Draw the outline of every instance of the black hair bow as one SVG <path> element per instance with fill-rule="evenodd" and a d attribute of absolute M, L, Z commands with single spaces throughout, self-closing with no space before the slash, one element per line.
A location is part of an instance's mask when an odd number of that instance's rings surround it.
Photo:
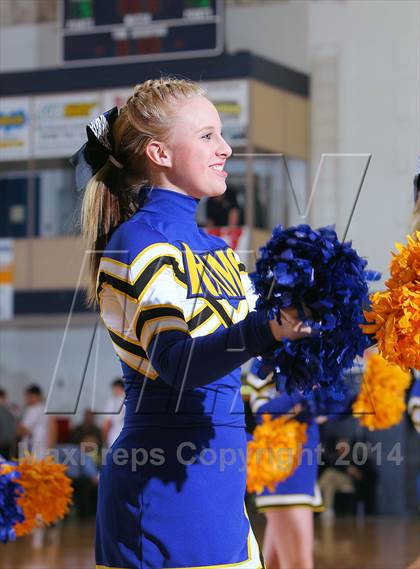
<path fill-rule="evenodd" d="M 95 175 L 105 164 L 111 158 L 112 163 L 120 169 L 124 166 L 118 162 L 113 155 L 114 142 L 112 132 L 113 125 L 118 116 L 118 108 L 114 107 L 96 118 L 86 126 L 87 138 L 87 142 L 70 158 L 70 162 L 75 168 L 76 187 L 78 191 L 82 191 L 86 186 L 91 177 Z"/>

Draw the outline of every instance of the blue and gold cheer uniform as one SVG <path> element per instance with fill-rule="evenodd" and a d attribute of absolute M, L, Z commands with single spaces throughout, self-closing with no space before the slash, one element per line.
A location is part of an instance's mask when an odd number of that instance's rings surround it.
<path fill-rule="evenodd" d="M 144 204 L 131 218 L 116 229 L 101 259 L 98 276 L 98 297 L 102 317 L 122 366 L 126 390 L 126 413 L 122 432 L 111 448 L 100 476 L 96 541 L 96 568 L 143 569 L 180 568 L 260 568 L 264 565 L 244 507 L 246 473 L 246 443 L 243 406 L 240 394 L 240 365 L 252 357 L 273 347 L 275 341 L 269 328 L 265 311 L 253 310 L 255 298 L 250 280 L 238 256 L 223 240 L 207 234 L 196 225 L 195 215 L 199 200 L 167 189 L 144 189 Z"/>
<path fill-rule="evenodd" d="M 261 493 L 255 496 L 255 503 L 258 511 L 262 512 L 286 507 L 301 506 L 307 506 L 316 511 L 322 511 L 322 498 L 318 485 L 316 484 L 318 467 L 317 462 L 317 447 L 320 441 L 319 428 L 315 421 L 315 415 L 305 416 L 307 425 L 307 439 L 302 449 L 302 455 L 298 466 L 291 476 L 278 484 L 272 492 L 265 488 Z M 281 394 L 277 391 L 273 377 L 271 373 L 263 380 L 254 374 L 256 361 L 253 365 L 247 376 L 246 382 L 252 389 L 250 401 L 252 412 L 257 414 L 258 422 L 262 419 L 263 414 L 268 413 L 274 417 L 282 415 L 289 415 L 294 418 L 296 414 L 294 410 L 296 405 L 305 405 L 305 398 L 296 392 L 290 395 L 286 393 Z"/>
<path fill-rule="evenodd" d="M 323 511 L 323 505 L 321 493 L 317 483 L 318 466 L 320 447 L 320 433 L 316 418 L 321 415 L 327 417 L 329 421 L 345 416 L 349 413 L 354 396 L 352 392 L 347 393 L 342 401 L 338 401 L 328 398 L 317 398 L 314 394 L 310 396 L 304 396 L 297 391 L 290 394 L 278 392 L 271 371 L 268 367 L 261 368 L 257 359 L 252 362 L 251 368 L 246 379 L 247 384 L 251 391 L 250 403 L 252 411 L 257 416 L 257 423 L 261 421 L 264 414 L 270 414 L 274 417 L 284 415 L 289 415 L 307 424 L 307 439 L 302 448 L 302 453 L 296 470 L 286 479 L 278 484 L 272 492 L 266 489 L 255 497 L 256 508 L 261 512 L 288 507 L 303 506 L 309 507 L 316 511 Z M 295 412 L 296 406 L 300 407 L 302 411 Z"/>

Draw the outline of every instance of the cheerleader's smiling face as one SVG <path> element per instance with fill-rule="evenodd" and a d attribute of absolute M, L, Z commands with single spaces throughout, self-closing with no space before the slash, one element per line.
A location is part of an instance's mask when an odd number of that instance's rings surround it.
<path fill-rule="evenodd" d="M 164 142 L 150 141 L 146 153 L 151 163 L 151 175 L 153 183 L 160 187 L 165 187 L 186 194 L 199 199 L 205 196 L 215 196 L 223 194 L 226 189 L 226 179 L 225 162 L 232 155 L 232 150 L 221 135 L 221 122 L 217 111 L 213 104 L 204 96 L 195 96 L 175 103 L 175 113 L 168 136 Z"/>

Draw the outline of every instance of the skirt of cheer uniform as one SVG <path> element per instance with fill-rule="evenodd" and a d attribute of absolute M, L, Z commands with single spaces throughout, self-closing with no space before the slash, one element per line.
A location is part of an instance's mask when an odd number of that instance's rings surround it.
<path fill-rule="evenodd" d="M 307 432 L 307 441 L 303 447 L 301 457 L 298 466 L 291 476 L 276 486 L 274 492 L 265 489 L 262 493 L 255 495 L 255 502 L 257 509 L 261 512 L 288 507 L 296 507 L 300 506 L 309 507 L 316 511 L 323 511 L 323 506 L 321 493 L 317 484 L 318 463 L 317 448 L 319 441 L 319 428 L 317 424 L 313 423 L 308 425 Z"/>
<path fill-rule="evenodd" d="M 128 421 L 108 454 L 106 464 L 101 471 L 97 519 L 96 550 L 97 568 L 162 568 L 235 567 L 254 569 L 263 567 L 258 546 L 249 523 L 244 504 L 246 470 L 245 465 L 246 441 L 243 429 L 232 426 L 212 426 L 152 428 L 137 427 Z M 226 448 L 234 451 L 226 456 Z"/>
<path fill-rule="evenodd" d="M 300 393 L 286 394 L 277 391 L 270 369 L 262 369 L 257 358 L 252 363 L 251 368 L 246 377 L 246 383 L 251 394 L 250 399 L 251 409 L 256 416 L 257 422 L 261 421 L 264 414 L 270 414 L 274 417 L 282 415 L 294 415 L 294 408 L 297 404 L 306 411 L 300 414 L 301 420 L 307 424 L 307 439 L 303 447 L 297 468 L 288 478 L 277 484 L 273 492 L 266 488 L 260 493 L 255 495 L 255 503 L 258 511 L 262 512 L 274 509 L 302 506 L 311 508 L 315 511 L 323 511 L 321 492 L 317 484 L 318 464 L 318 456 L 320 437 L 318 424 L 314 421 L 317 415 L 317 406 L 307 400 Z"/>

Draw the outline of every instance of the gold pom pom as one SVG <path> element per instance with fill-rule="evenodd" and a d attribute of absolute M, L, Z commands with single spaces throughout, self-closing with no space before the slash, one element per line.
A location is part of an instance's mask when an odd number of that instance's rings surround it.
<path fill-rule="evenodd" d="M 378 349 L 382 356 L 390 362 L 398 365 L 405 370 L 412 368 L 420 369 L 420 230 L 416 234 L 417 240 L 410 236 L 407 237 L 408 245 L 395 244 L 399 253 L 394 254 L 390 266 L 391 277 L 386 281 L 387 291 L 374 293 L 371 297 L 372 307 L 370 312 L 365 312 L 365 316 L 369 324 L 361 326 L 365 333 L 374 334 L 378 344 Z"/>
<path fill-rule="evenodd" d="M 386 283 L 389 289 L 393 289 L 412 283 L 417 282 L 419 285 L 420 277 L 420 231 L 416 231 L 416 239 L 409 235 L 407 237 L 407 246 L 399 243 L 395 243 L 398 253 L 392 253 L 392 259 L 390 265 L 390 272 L 391 276 Z"/>
<path fill-rule="evenodd" d="M 49 525 L 62 518 L 68 513 L 73 491 L 70 478 L 65 474 L 66 466 L 55 463 L 51 456 L 37 461 L 31 456 L 27 456 L 20 462 L 16 468 L 20 475 L 18 482 L 23 489 L 23 493 L 18 499 L 18 503 L 22 508 L 25 517 L 25 521 L 15 526 L 16 536 L 21 536 L 31 532 L 37 525 Z"/>
<path fill-rule="evenodd" d="M 361 424 L 371 430 L 387 429 L 399 423 L 405 410 L 405 392 L 410 384 L 410 373 L 402 371 L 399 366 L 391 364 L 379 355 L 375 354 L 368 359 L 359 394 L 352 406 L 353 413 Z"/>
<path fill-rule="evenodd" d="M 262 424 L 256 427 L 253 440 L 248 443 L 247 466 L 247 487 L 249 492 L 261 493 L 265 487 L 274 492 L 276 485 L 289 477 L 297 468 L 301 454 L 302 448 L 306 441 L 306 425 L 286 417 L 280 417 L 272 420 L 270 415 L 264 415 Z"/>

